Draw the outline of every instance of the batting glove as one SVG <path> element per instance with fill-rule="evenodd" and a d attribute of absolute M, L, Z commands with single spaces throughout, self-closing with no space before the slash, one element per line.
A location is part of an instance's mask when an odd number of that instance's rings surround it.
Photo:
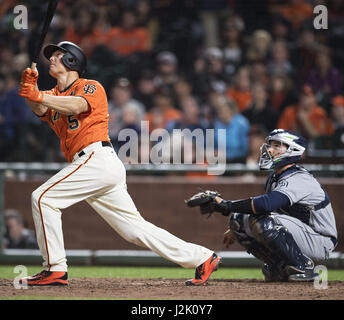
<path fill-rule="evenodd" d="M 23 71 L 21 81 L 22 83 L 31 84 L 35 86 L 36 86 L 38 78 L 38 72 L 29 68 L 27 68 Z"/>
<path fill-rule="evenodd" d="M 21 83 L 20 92 L 19 90 L 19 95 L 29 100 L 37 103 L 41 103 L 43 100 L 44 93 L 41 91 L 37 90 L 36 86 L 31 84 L 23 83 Z"/>

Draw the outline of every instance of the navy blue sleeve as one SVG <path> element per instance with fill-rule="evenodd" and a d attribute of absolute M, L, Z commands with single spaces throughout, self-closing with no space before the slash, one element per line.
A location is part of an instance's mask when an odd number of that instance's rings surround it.
<path fill-rule="evenodd" d="M 288 197 L 284 194 L 280 192 L 276 191 L 272 191 L 272 192 L 259 196 L 253 198 L 253 203 L 256 213 L 267 213 L 286 207 L 290 205 L 290 201 Z"/>

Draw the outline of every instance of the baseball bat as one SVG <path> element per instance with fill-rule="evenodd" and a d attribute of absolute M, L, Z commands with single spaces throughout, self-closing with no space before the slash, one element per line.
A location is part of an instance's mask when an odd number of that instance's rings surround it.
<path fill-rule="evenodd" d="M 39 55 L 43 45 L 46 36 L 51 22 L 55 12 L 58 2 L 58 0 L 50 0 L 48 6 L 44 21 L 40 35 L 39 41 L 36 47 L 31 66 L 31 69 L 37 68 L 36 67 Z"/>

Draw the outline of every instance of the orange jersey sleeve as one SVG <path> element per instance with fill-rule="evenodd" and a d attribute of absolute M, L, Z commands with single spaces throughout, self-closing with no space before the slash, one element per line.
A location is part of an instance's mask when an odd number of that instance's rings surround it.
<path fill-rule="evenodd" d="M 40 118 L 44 121 L 47 121 L 59 138 L 61 150 L 69 163 L 72 161 L 74 155 L 90 144 L 99 141 L 110 141 L 108 134 L 108 105 L 106 93 L 102 85 L 98 81 L 83 79 L 77 79 L 72 85 L 65 90 L 60 92 L 57 87 L 44 93 L 60 96 L 79 96 L 83 98 L 87 101 L 89 108 L 86 112 L 76 115 L 65 115 L 51 109 L 48 109 L 47 113 Z"/>

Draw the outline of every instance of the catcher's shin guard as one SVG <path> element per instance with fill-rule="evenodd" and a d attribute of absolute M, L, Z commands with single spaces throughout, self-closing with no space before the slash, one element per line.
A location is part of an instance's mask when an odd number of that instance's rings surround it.
<path fill-rule="evenodd" d="M 262 270 L 266 282 L 278 282 L 283 281 L 283 282 L 288 280 L 288 276 L 284 270 L 285 265 L 283 261 L 279 261 L 278 257 L 276 256 L 265 246 L 246 234 L 244 226 L 244 214 L 238 213 L 233 213 L 230 218 L 229 222 L 230 228 L 234 233 L 238 241 L 246 250 L 250 254 L 251 254 L 264 263 Z"/>
<path fill-rule="evenodd" d="M 285 263 L 285 267 L 284 269 L 290 281 L 311 281 L 317 278 L 318 274 L 314 273 L 314 263 L 310 258 L 303 254 L 292 236 L 284 226 L 279 223 L 271 216 L 262 216 L 254 221 L 251 225 L 251 230 L 254 238 L 267 248 L 269 249 L 271 253 Z"/>

